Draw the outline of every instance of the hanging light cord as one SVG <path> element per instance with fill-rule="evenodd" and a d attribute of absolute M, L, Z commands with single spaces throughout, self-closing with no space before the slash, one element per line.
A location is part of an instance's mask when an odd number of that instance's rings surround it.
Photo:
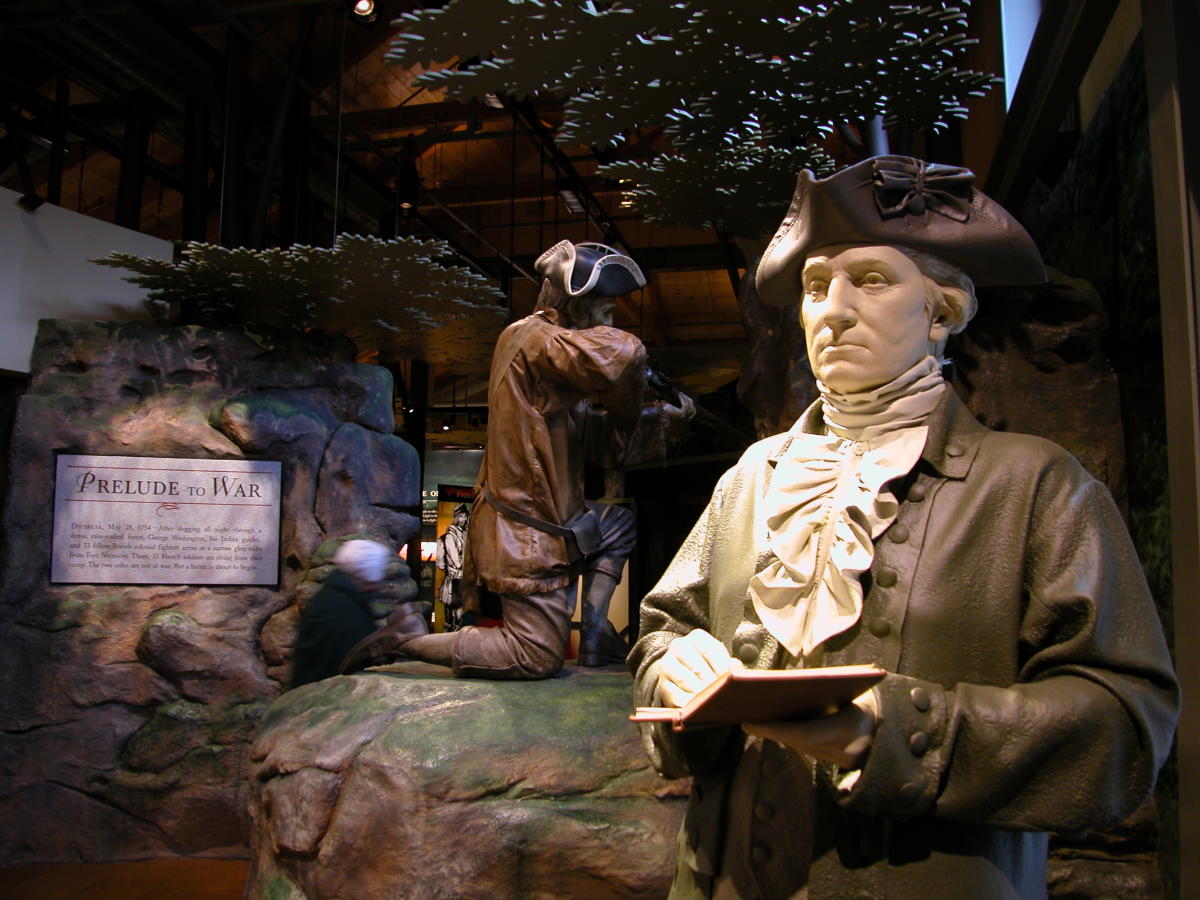
<path fill-rule="evenodd" d="M 347 14 L 343 12 L 341 23 L 338 66 L 335 82 L 336 102 L 335 172 L 334 185 L 332 219 L 333 223 L 331 245 L 335 244 L 338 232 L 338 217 L 340 198 L 341 174 L 343 100 L 343 73 L 345 53 Z"/>

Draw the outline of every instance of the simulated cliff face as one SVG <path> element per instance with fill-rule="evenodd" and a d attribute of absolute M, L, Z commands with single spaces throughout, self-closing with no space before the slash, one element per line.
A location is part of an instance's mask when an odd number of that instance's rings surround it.
<path fill-rule="evenodd" d="M 4 575 L 0 596 L 0 728 L 7 734 L 0 780 L 1 862 L 116 859 L 218 851 L 243 852 L 247 841 L 245 755 L 263 709 L 289 682 L 291 647 L 300 610 L 330 569 L 335 547 L 348 536 L 369 537 L 399 548 L 418 532 L 419 474 L 415 450 L 394 435 L 391 376 L 383 368 L 356 364 L 349 346 L 296 342 L 269 351 L 244 332 L 46 321 L 38 336 L 30 388 L 20 402 L 14 427 L 3 527 Z M 278 586 L 100 585 L 49 583 L 55 452 L 203 459 L 271 459 L 282 463 Z M 417 588 L 398 557 L 391 563 L 385 602 L 412 599 Z"/>
<path fill-rule="evenodd" d="M 674 869 L 675 840 L 690 785 L 686 780 L 668 781 L 655 774 L 635 726 L 629 722 L 631 683 L 626 673 L 572 668 L 571 674 L 533 682 L 449 678 L 442 668 L 410 661 L 376 671 L 304 685 L 270 706 L 250 754 L 253 817 L 252 870 L 246 895 L 323 898 L 600 897 L 665 897 Z"/>

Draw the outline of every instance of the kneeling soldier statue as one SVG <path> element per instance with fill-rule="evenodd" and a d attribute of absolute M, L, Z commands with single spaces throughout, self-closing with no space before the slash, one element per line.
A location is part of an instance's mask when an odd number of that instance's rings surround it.
<path fill-rule="evenodd" d="M 560 671 L 567 650 L 578 579 L 583 578 L 582 629 L 578 663 L 592 667 L 625 660 L 627 647 L 608 620 L 608 605 L 636 539 L 635 514 L 623 507 L 584 500 L 584 463 L 590 458 L 616 468 L 664 456 L 668 439 L 680 433 L 695 410 L 690 400 L 642 402 L 648 376 L 645 347 L 635 336 L 611 326 L 615 298 L 645 285 L 645 277 L 633 259 L 604 244 L 561 242 L 544 252 L 534 267 L 544 278 L 534 313 L 507 327 L 498 340 L 490 373 L 487 448 L 477 487 L 480 495 L 469 522 L 464 593 L 481 584 L 501 596 L 503 624 L 497 628 L 466 626 L 452 633 L 430 634 L 424 618 L 407 610 L 397 611 L 382 630 L 362 641 L 342 662 L 345 673 L 403 657 L 451 666 L 457 675 L 503 679 L 540 679 Z"/>

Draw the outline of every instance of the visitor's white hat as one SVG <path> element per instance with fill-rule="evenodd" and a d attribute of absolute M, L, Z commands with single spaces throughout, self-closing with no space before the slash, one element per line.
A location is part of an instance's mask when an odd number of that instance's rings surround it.
<path fill-rule="evenodd" d="M 361 581 L 368 582 L 383 582 L 388 562 L 392 554 L 390 549 L 382 544 L 371 540 L 355 539 L 343 543 L 334 554 L 334 562 L 338 568 Z"/>

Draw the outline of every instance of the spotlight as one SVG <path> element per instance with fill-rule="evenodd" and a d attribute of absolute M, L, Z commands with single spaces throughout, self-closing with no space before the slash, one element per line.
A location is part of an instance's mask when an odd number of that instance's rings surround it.
<path fill-rule="evenodd" d="M 352 7 L 353 14 L 361 21 L 367 23 L 373 22 L 376 18 L 377 14 L 375 0 L 354 0 Z"/>

